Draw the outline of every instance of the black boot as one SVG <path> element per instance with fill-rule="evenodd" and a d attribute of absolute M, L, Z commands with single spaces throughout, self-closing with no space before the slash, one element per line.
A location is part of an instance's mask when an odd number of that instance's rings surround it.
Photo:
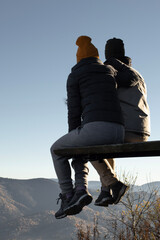
<path fill-rule="evenodd" d="M 99 206 L 103 206 L 107 207 L 109 203 L 110 204 L 113 204 L 114 201 L 111 195 L 109 190 L 107 191 L 105 191 L 101 189 L 101 191 L 98 197 L 95 201 L 94 205 Z"/>
<path fill-rule="evenodd" d="M 112 196 L 114 200 L 114 204 L 117 204 L 121 199 L 124 195 L 128 189 L 129 187 L 121 182 L 119 181 L 117 181 L 117 182 L 111 185 L 110 186 L 110 187 L 112 191 Z"/>
<path fill-rule="evenodd" d="M 93 199 L 91 195 L 87 190 L 83 189 L 81 190 L 76 190 L 73 197 L 69 203 L 67 208 L 65 209 L 65 213 L 68 215 L 73 215 L 77 214 L 81 212 L 84 206 L 88 205 L 92 202 L 92 198 Z"/>
<path fill-rule="evenodd" d="M 72 198 L 72 197 L 67 198 L 66 195 L 67 194 L 61 194 L 60 192 L 59 197 L 57 203 L 57 205 L 60 199 L 61 201 L 61 206 L 59 210 L 55 213 L 55 217 L 56 219 L 60 219 L 65 217 L 68 215 L 65 213 L 65 209 L 68 208 L 68 205 L 70 201 Z"/>

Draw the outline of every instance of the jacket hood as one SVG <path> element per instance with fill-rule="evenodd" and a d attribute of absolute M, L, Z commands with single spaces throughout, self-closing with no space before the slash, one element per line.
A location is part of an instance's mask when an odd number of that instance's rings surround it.
<path fill-rule="evenodd" d="M 133 65 L 132 64 L 132 59 L 130 57 L 124 56 L 125 57 L 120 57 L 117 59 L 129 66 Z"/>
<path fill-rule="evenodd" d="M 125 56 L 123 57 L 119 57 L 115 58 L 117 59 L 123 63 L 129 66 L 130 68 L 132 65 L 132 59 L 129 57 Z M 108 58 L 104 63 L 104 64 L 108 62 L 107 61 L 111 58 Z"/>

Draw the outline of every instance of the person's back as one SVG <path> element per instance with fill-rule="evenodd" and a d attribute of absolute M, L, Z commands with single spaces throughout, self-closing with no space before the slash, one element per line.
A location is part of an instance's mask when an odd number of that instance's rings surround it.
<path fill-rule="evenodd" d="M 86 58 L 82 60 L 72 68 L 72 71 L 67 81 L 68 97 L 69 116 L 70 130 L 71 130 L 80 125 L 83 124 L 83 125 L 90 122 L 101 121 L 105 121 L 118 123 L 123 124 L 123 119 L 119 102 L 116 89 L 115 74 L 116 72 L 112 66 L 106 66 L 97 58 L 90 57 L 92 58 Z M 81 101 L 81 104 L 78 102 Z"/>
<path fill-rule="evenodd" d="M 132 132 L 146 136 L 145 135 L 149 136 L 150 134 L 150 124 L 149 107 L 147 103 L 147 92 L 145 83 L 142 77 L 137 73 L 137 75 L 134 82 L 129 86 L 131 87 L 124 87 L 119 84 L 118 91 L 118 96 L 120 101 L 121 107 L 123 113 L 125 124 L 125 131 L 128 132 Z"/>

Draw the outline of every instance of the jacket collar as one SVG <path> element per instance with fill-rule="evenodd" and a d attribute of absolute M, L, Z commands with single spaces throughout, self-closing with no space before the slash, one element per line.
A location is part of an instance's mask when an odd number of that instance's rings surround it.
<path fill-rule="evenodd" d="M 131 67 L 132 63 L 132 61 L 130 57 L 125 56 L 123 57 L 116 58 L 127 65 Z M 104 65 L 107 61 L 107 60 L 104 62 Z"/>
<path fill-rule="evenodd" d="M 93 63 L 97 63 L 103 65 L 103 62 L 98 58 L 92 57 L 88 57 L 90 58 L 85 58 L 83 59 L 79 62 L 72 68 L 72 72 L 76 70 L 84 65 L 85 65 Z"/>

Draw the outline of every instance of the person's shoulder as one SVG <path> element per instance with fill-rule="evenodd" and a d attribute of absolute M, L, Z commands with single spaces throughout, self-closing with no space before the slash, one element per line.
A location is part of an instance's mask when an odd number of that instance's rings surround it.
<path fill-rule="evenodd" d="M 109 73 L 113 74 L 113 75 L 117 74 L 117 70 L 111 65 L 109 64 L 105 64 L 105 61 L 104 63 L 104 67 L 106 72 Z"/>
<path fill-rule="evenodd" d="M 130 67 L 130 70 L 134 72 L 137 76 L 138 77 L 143 80 L 145 79 L 143 77 L 138 70 L 133 67 Z"/>
<path fill-rule="evenodd" d="M 110 64 L 106 65 L 104 64 L 105 69 L 115 71 L 116 69 L 111 65 Z"/>

